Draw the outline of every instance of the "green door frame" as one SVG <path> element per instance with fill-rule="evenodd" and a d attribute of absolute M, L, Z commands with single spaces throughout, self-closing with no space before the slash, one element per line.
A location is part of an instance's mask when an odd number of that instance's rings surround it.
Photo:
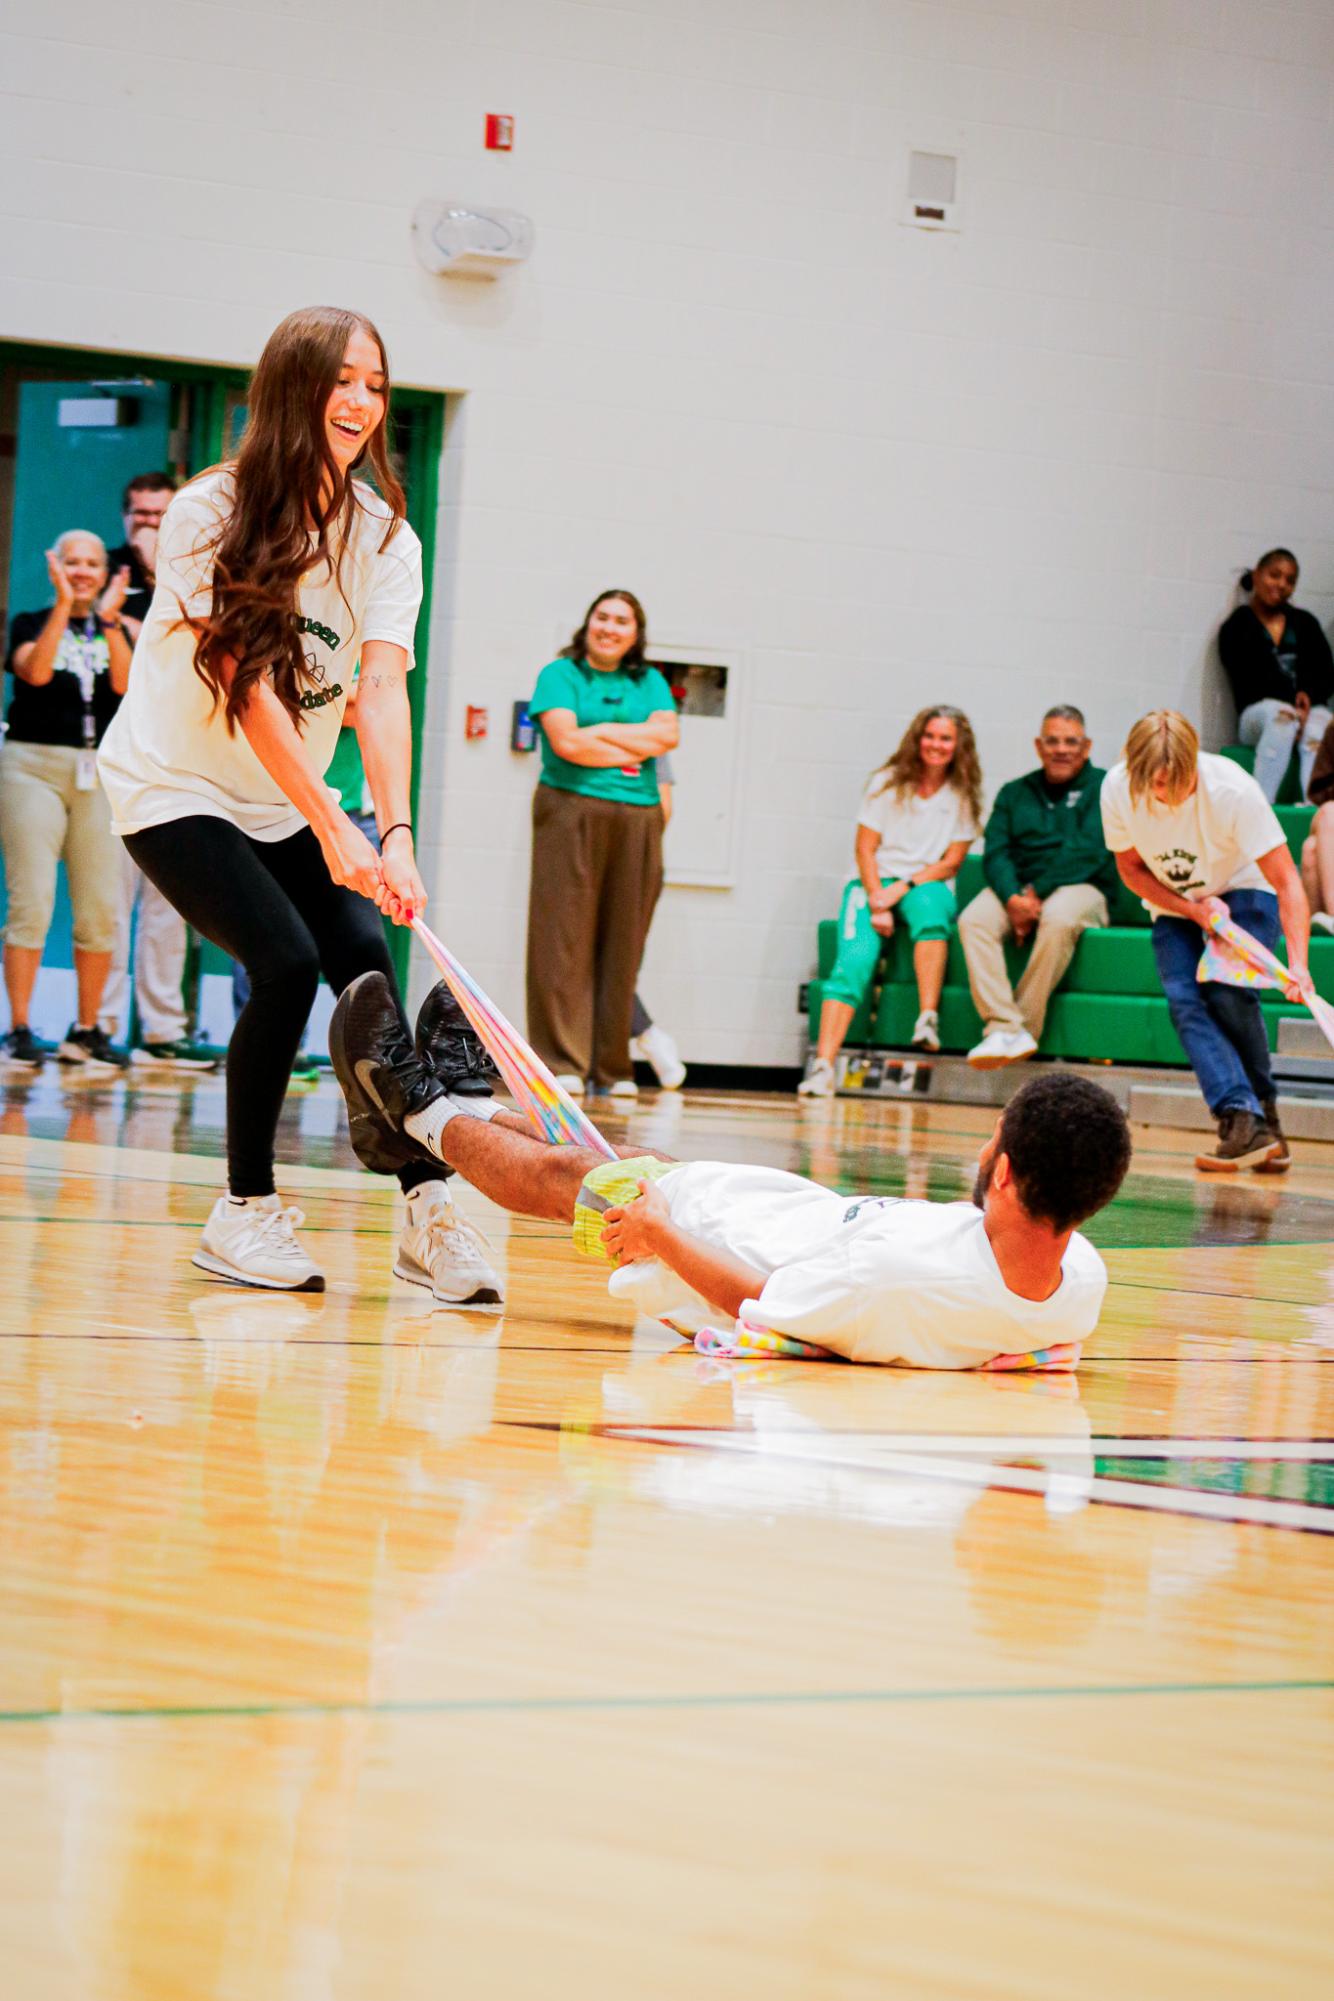
<path fill-rule="evenodd" d="M 193 402 L 187 452 L 187 470 L 192 476 L 223 457 L 229 392 L 244 391 L 250 371 L 226 365 L 187 362 L 123 353 L 0 341 L 0 367 L 53 371 L 72 370 L 77 380 L 95 373 L 148 375 L 177 387 L 191 386 L 205 392 Z M 407 428 L 401 468 L 408 497 L 407 515 L 422 544 L 424 589 L 417 629 L 417 669 L 408 678 L 412 722 L 413 762 L 410 797 L 414 828 L 418 820 L 435 545 L 437 531 L 439 470 L 443 451 L 445 398 L 442 393 L 409 388 L 394 390 L 394 411 L 412 419 Z M 406 983 L 411 937 L 400 927 L 390 927 L 390 947 L 401 985 Z M 173 423 L 179 424 L 179 406 L 173 408 Z"/>

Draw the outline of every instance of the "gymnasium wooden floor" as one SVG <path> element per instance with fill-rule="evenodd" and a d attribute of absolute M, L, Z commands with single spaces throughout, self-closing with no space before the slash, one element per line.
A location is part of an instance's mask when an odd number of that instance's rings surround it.
<path fill-rule="evenodd" d="M 1204 1184 L 1188 1168 L 1189 1140 L 1142 1130 L 1126 1194 L 1094 1229 L 1114 1275 L 1106 1315 L 1077 1381 L 706 1361 L 649 1327 L 631 1328 L 549 1225 L 506 1221 L 465 1192 L 509 1276 L 505 1315 L 449 1313 L 389 1277 L 397 1197 L 351 1165 L 332 1083 L 288 1100 L 283 1181 L 331 1278 L 323 1299 L 254 1295 L 206 1281 L 186 1261 L 218 1182 L 222 1084 L 68 1086 L 48 1073 L 0 1097 L 0 1485 L 4 1550 L 0 1648 L 0 1992 L 7 2001 L 681 2001 L 914 2001 L 1321 1997 L 1334 1993 L 1334 1150 L 1301 1147 L 1289 1180 Z M 605 1128 L 691 1156 L 765 1159 L 856 1189 L 960 1197 L 986 1121 L 974 1110 L 648 1096 Z"/>

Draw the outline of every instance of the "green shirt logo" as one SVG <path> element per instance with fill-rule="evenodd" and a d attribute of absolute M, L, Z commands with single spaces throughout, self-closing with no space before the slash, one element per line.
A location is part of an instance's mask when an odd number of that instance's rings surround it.
<path fill-rule="evenodd" d="M 341 642 L 339 636 L 327 627 L 303 615 L 298 615 L 296 619 L 296 628 L 299 633 L 310 633 L 317 637 L 333 651 L 337 650 Z"/>

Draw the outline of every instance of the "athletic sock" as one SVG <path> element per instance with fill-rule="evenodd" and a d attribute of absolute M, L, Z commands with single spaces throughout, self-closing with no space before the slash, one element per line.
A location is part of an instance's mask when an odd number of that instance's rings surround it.
<path fill-rule="evenodd" d="M 443 1094 L 422 1111 L 409 1114 L 404 1121 L 404 1132 L 423 1145 L 438 1159 L 443 1159 L 439 1144 L 446 1124 L 453 1118 L 464 1114 L 464 1107 L 447 1095 Z"/>

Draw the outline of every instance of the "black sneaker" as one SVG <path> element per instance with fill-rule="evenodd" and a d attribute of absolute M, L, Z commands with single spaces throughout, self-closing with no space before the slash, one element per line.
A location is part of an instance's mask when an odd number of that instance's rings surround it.
<path fill-rule="evenodd" d="M 216 1070 L 219 1064 L 218 1056 L 204 1045 L 183 1038 L 176 1040 L 145 1041 L 131 1052 L 131 1062 L 137 1066 L 159 1067 L 173 1070 L 202 1072 Z"/>
<path fill-rule="evenodd" d="M 493 1096 L 493 1085 L 500 1080 L 497 1068 L 446 982 L 442 978 L 427 996 L 418 1015 L 415 1039 L 418 1056 L 438 1076 L 452 1096 Z"/>
<path fill-rule="evenodd" d="M 1276 1157 L 1285 1145 L 1268 1125 L 1249 1110 L 1239 1109 L 1222 1113 L 1218 1121 L 1219 1142 L 1213 1154 L 1197 1154 L 1195 1164 L 1201 1171 L 1232 1173 L 1248 1167 L 1258 1167 Z"/>
<path fill-rule="evenodd" d="M 105 1031 L 98 1025 L 82 1029 L 73 1023 L 56 1051 L 58 1061 L 68 1065 L 110 1070 L 122 1070 L 129 1067 L 130 1059 L 125 1051 L 113 1047 Z"/>
<path fill-rule="evenodd" d="M 1276 1174 L 1288 1171 L 1291 1165 L 1291 1155 L 1287 1140 L 1280 1123 L 1276 1099 L 1271 1098 L 1262 1101 L 1263 1122 L 1278 1143 L 1278 1150 L 1256 1164 L 1255 1172 Z"/>
<path fill-rule="evenodd" d="M 445 1093 L 445 1085 L 417 1053 L 392 988 L 382 972 L 369 972 L 356 978 L 338 998 L 329 1026 L 329 1053 L 348 1108 L 350 1142 L 359 1161 L 373 1173 L 392 1174 L 404 1166 L 436 1158 L 402 1130 L 404 1118 L 427 1107 Z"/>
<path fill-rule="evenodd" d="M 5 1060 L 13 1064 L 36 1069 L 43 1065 L 49 1052 L 34 1036 L 28 1025 L 12 1027 L 0 1043 L 0 1052 Z"/>

